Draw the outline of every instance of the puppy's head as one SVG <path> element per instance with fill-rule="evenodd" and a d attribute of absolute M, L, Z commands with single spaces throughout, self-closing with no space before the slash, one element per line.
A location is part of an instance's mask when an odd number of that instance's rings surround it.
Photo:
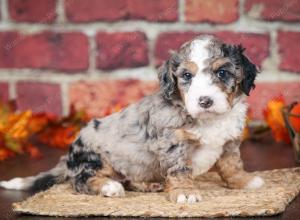
<path fill-rule="evenodd" d="M 159 77 L 160 83 L 165 99 L 170 101 L 176 99 L 183 102 L 188 113 L 194 118 L 206 117 L 217 114 L 222 114 L 230 111 L 239 97 L 243 95 L 249 95 L 251 89 L 254 88 L 254 81 L 258 72 L 256 66 L 243 54 L 244 50 L 240 45 L 228 45 L 211 36 L 202 36 L 196 38 L 191 41 L 184 44 L 178 51 L 172 54 L 170 59 L 163 64 L 159 71 Z"/>

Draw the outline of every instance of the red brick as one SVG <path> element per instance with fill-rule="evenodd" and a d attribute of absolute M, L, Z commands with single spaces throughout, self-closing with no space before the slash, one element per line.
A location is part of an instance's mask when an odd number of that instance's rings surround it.
<path fill-rule="evenodd" d="M 150 0 L 152 1 L 144 0 L 145 1 L 137 0 L 127 0 L 129 17 L 131 19 L 140 19 L 150 21 L 165 21 L 169 22 L 178 20 L 178 1 L 176 0 Z"/>
<path fill-rule="evenodd" d="M 193 38 L 198 35 L 198 33 L 192 32 L 170 32 L 166 33 L 160 34 L 156 40 L 154 53 L 156 61 L 156 65 L 160 65 L 163 61 L 167 60 L 170 54 L 170 51 L 175 50 L 176 50 L 185 42 L 192 39 Z"/>
<path fill-rule="evenodd" d="M 98 54 L 97 55 L 97 67 L 100 69 L 109 70 L 119 68 L 124 68 L 145 66 L 149 63 L 148 58 L 148 48 L 145 34 L 141 32 L 123 32 L 113 33 L 99 32 L 96 37 Z"/>
<path fill-rule="evenodd" d="M 8 0 L 9 7 L 9 11 L 11 19 L 18 22 L 30 22 L 49 23 L 53 22 L 55 20 L 56 16 L 55 7 L 56 9 L 56 1 L 54 0 L 25 0 L 27 1 L 21 0 L 10 0 L 9 2 Z"/>
<path fill-rule="evenodd" d="M 9 91 L 8 93 L 9 87 L 8 83 L 2 82 L 0 84 L 0 102 L 3 101 L 5 102 L 8 101 L 9 97 Z"/>
<path fill-rule="evenodd" d="M 233 44 L 241 44 L 247 49 L 246 53 L 253 62 L 257 65 L 261 65 L 262 61 L 269 55 L 269 42 L 270 40 L 268 35 L 264 34 L 241 33 L 224 31 L 225 32 L 220 32 L 208 33 L 214 35 L 224 40 L 225 42 Z M 169 50 L 175 50 L 179 48 L 181 44 L 193 38 L 198 35 L 204 33 L 186 32 L 169 32 L 162 34 L 157 38 L 155 48 L 155 52 L 156 64 L 160 65 L 164 60 L 168 59 L 169 55 Z"/>
<path fill-rule="evenodd" d="M 12 68 L 15 66 L 16 68 L 15 61 L 14 52 L 16 49 L 16 45 L 20 43 L 22 39 L 22 38 L 18 33 L 14 32 L 0 32 L 0 67 L 3 68 Z"/>
<path fill-rule="evenodd" d="M 66 15 L 69 20 L 73 22 L 87 22 L 100 20 L 107 21 L 114 21 L 122 19 L 127 16 L 126 7 L 126 1 L 122 0 L 83 0 L 85 1 L 79 0 L 64 0 Z"/>
<path fill-rule="evenodd" d="M 185 11 L 185 15 L 186 21 L 191 22 L 199 22 L 222 23 L 230 23 L 237 20 L 239 16 L 239 4 L 238 0 L 225 0 L 227 1 L 219 0 L 186 0 Z"/>
<path fill-rule="evenodd" d="M 22 35 L 16 32 L 2 32 L 0 35 L 0 68 L 34 68 L 51 69 L 71 72 L 76 71 L 86 70 L 89 64 L 88 61 L 88 39 L 84 34 L 75 32 L 65 33 L 44 32 L 32 35 Z"/>
<path fill-rule="evenodd" d="M 248 55 L 252 62 L 253 62 L 260 67 L 264 59 L 266 59 L 269 55 L 269 50 L 270 38 L 268 34 L 262 34 L 246 33 L 242 33 L 223 31 L 225 32 L 217 32 L 215 35 L 223 40 L 227 43 L 234 44 L 242 44 L 246 49 L 245 53 Z"/>
<path fill-rule="evenodd" d="M 132 103 L 136 102 L 146 95 L 149 95 L 156 91 L 158 87 L 158 83 L 153 81 L 147 82 L 135 80 L 115 80 L 113 81 L 104 81 L 84 82 L 84 81 L 73 83 L 70 87 L 69 91 L 70 103 L 78 110 L 84 109 L 90 115 L 96 117 L 101 117 L 105 115 L 111 108 L 117 105 L 125 106 Z"/>
<path fill-rule="evenodd" d="M 300 19 L 300 2 L 297 0 L 271 0 L 273 1 L 267 0 L 247 0 L 245 3 L 245 9 L 249 16 L 260 19 L 271 21 L 299 21 Z"/>
<path fill-rule="evenodd" d="M 144 0 L 83 0 L 65 0 L 65 5 L 66 15 L 68 19 L 73 22 L 82 22 L 105 21 L 112 21 L 132 19 L 138 19 L 152 21 L 176 21 L 178 18 L 178 0 L 150 0 L 152 1 Z"/>
<path fill-rule="evenodd" d="M 278 34 L 279 53 L 281 58 L 280 67 L 280 69 L 285 70 L 296 72 L 300 72 L 300 56 L 298 55 L 300 50 L 300 44 L 299 46 L 300 38 L 300 32 L 288 32 L 280 31 Z"/>
<path fill-rule="evenodd" d="M 273 83 L 269 82 L 271 83 L 258 83 L 256 84 L 256 88 L 252 91 L 248 99 L 250 109 L 252 117 L 255 119 L 262 119 L 263 117 L 263 110 L 266 106 L 268 101 L 272 100 L 273 99 L 282 95 L 285 99 L 287 104 L 292 102 L 295 101 L 300 101 L 300 95 L 299 90 L 300 86 L 300 82 L 287 82 Z"/>
<path fill-rule="evenodd" d="M 23 110 L 31 109 L 34 112 L 45 112 L 52 113 L 56 115 L 62 115 L 62 110 L 61 93 L 60 86 L 56 84 L 45 83 L 31 82 L 19 82 L 17 85 L 17 105 L 18 109 Z"/>

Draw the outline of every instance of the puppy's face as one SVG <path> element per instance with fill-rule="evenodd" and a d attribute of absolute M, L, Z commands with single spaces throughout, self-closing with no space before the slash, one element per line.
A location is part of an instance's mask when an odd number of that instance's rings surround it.
<path fill-rule="evenodd" d="M 255 65 L 250 62 L 243 54 L 244 49 L 240 46 L 227 45 L 210 36 L 203 37 L 199 37 L 183 45 L 180 49 L 178 53 L 174 53 L 170 59 L 164 65 L 161 69 L 159 75 L 161 87 L 162 88 L 166 99 L 170 100 L 175 99 L 181 99 L 188 113 L 194 118 L 208 117 L 212 115 L 227 113 L 234 105 L 236 100 L 243 94 L 249 95 L 250 90 L 254 87 L 254 82 L 257 72 Z"/>

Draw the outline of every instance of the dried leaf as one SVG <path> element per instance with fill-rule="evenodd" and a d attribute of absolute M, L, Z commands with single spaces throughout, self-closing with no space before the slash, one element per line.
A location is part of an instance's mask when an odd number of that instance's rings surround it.
<path fill-rule="evenodd" d="M 15 156 L 15 155 L 16 154 L 11 151 L 7 149 L 1 148 L 0 149 L 0 161 L 2 161 L 12 157 Z"/>
<path fill-rule="evenodd" d="M 14 152 L 17 153 L 22 154 L 24 152 L 22 146 L 23 145 L 20 140 L 10 136 L 11 135 L 5 134 L 4 136 L 5 144 L 4 146 L 9 150 Z"/>
<path fill-rule="evenodd" d="M 42 158 L 42 154 L 38 148 L 32 144 L 30 143 L 28 143 L 25 148 L 25 150 L 28 154 L 29 152 L 29 156 L 34 159 L 38 159 Z"/>
<path fill-rule="evenodd" d="M 27 128 L 31 134 L 34 133 L 36 133 L 40 131 L 48 125 L 48 124 L 56 119 L 56 117 L 52 115 L 45 113 L 38 113 L 33 115 L 28 122 Z"/>
<path fill-rule="evenodd" d="M 57 148 L 66 149 L 67 149 L 74 140 L 76 137 L 80 129 L 76 127 L 72 126 L 67 127 L 63 127 L 59 125 L 56 126 L 48 127 L 45 131 L 41 132 L 38 136 L 38 141 L 49 146 Z"/>
<path fill-rule="evenodd" d="M 281 95 L 280 97 L 275 98 L 268 102 L 266 107 L 263 112 L 266 123 L 268 124 L 272 131 L 274 138 L 277 142 L 283 141 L 287 143 L 291 143 L 289 136 L 288 131 L 285 125 L 282 113 L 282 109 L 285 105 L 285 103 L 284 99 Z"/>
<path fill-rule="evenodd" d="M 32 115 L 32 112 L 30 111 L 25 111 L 25 112 L 18 114 L 12 114 L 9 116 L 8 125 L 6 128 L 8 130 L 4 131 L 13 138 L 18 139 L 23 139 L 27 137 L 28 137 L 29 133 L 26 127 Z"/>

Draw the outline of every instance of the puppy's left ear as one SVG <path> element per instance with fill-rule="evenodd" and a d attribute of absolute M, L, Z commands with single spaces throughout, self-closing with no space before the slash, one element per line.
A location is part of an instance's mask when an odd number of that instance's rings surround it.
<path fill-rule="evenodd" d="M 257 68 L 243 53 L 245 49 L 240 46 L 239 45 L 240 55 L 240 63 L 243 75 L 243 78 L 240 84 L 240 89 L 248 96 L 249 96 L 251 89 L 255 88 L 255 86 L 254 82 L 258 73 L 259 72 Z"/>
<path fill-rule="evenodd" d="M 174 75 L 174 73 L 179 65 L 180 65 L 180 61 L 179 57 L 177 53 L 173 52 L 169 60 L 168 60 L 159 68 L 158 75 L 159 80 L 161 89 L 163 92 L 165 99 L 170 100 L 171 100 L 173 96 L 176 92 L 177 86 L 176 78 Z"/>

